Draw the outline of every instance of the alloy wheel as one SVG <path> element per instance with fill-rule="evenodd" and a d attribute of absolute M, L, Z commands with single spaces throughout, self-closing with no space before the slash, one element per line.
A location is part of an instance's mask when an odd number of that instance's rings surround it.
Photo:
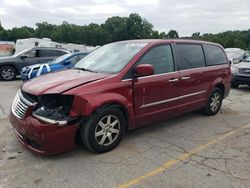
<path fill-rule="evenodd" d="M 220 106 L 221 100 L 221 98 L 220 93 L 216 92 L 215 92 L 212 97 L 211 100 L 210 107 L 211 111 L 215 112 L 216 111 L 217 111 Z"/>
<path fill-rule="evenodd" d="M 1 73 L 2 78 L 6 80 L 10 80 L 13 79 L 13 78 L 15 74 L 13 70 L 9 68 L 5 68 L 7 69 L 3 69 Z"/>
<path fill-rule="evenodd" d="M 103 117 L 98 123 L 95 129 L 95 138 L 99 145 L 107 146 L 111 144 L 118 138 L 120 131 L 120 122 L 118 118 L 116 116 L 112 115 L 108 115 L 104 117 Z"/>

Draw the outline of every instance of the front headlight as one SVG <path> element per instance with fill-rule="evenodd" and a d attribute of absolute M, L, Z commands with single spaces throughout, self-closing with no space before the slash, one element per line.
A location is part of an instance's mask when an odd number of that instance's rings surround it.
<path fill-rule="evenodd" d="M 59 126 L 63 126 L 69 124 L 67 123 L 71 120 L 70 116 L 69 116 L 73 100 L 73 96 L 67 95 L 50 94 L 48 95 L 43 95 L 38 99 L 38 103 L 34 109 L 33 110 L 33 116 L 41 121 L 48 123 L 54 124 L 58 124 Z"/>
<path fill-rule="evenodd" d="M 237 67 L 233 66 L 231 66 L 231 67 L 231 73 L 235 75 L 236 73 L 237 75 L 237 70 L 238 72 Z"/>

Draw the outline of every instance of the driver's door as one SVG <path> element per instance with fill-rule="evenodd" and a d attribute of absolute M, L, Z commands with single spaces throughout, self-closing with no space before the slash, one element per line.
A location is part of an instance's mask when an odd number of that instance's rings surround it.
<path fill-rule="evenodd" d="M 34 65 L 34 64 L 38 64 L 39 63 L 38 61 L 39 51 L 37 50 L 32 50 L 27 52 L 23 54 L 22 54 L 20 58 L 21 58 L 22 66 L 22 67 Z"/>
<path fill-rule="evenodd" d="M 176 110 L 180 104 L 179 95 L 179 72 L 175 71 L 175 67 L 171 45 L 167 44 L 154 47 L 147 52 L 139 61 L 136 65 L 143 64 L 151 64 L 154 68 L 154 75 L 142 77 L 135 79 L 133 88 L 134 94 L 134 108 L 137 121 L 135 126 L 140 126 L 145 124 L 159 120 L 165 119 L 175 114 Z"/>

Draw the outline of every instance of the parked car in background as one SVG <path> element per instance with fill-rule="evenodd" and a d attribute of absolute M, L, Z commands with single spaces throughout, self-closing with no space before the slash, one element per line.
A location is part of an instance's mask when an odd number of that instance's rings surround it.
<path fill-rule="evenodd" d="M 215 115 L 220 109 L 223 99 L 228 96 L 230 89 L 231 72 L 229 63 L 222 47 L 218 44 L 200 41 L 186 40 L 132 40 L 118 42 L 105 45 L 97 49 L 78 62 L 74 68 L 35 78 L 25 82 L 17 93 L 12 105 L 10 116 L 10 121 L 20 142 L 36 153 L 44 155 L 54 154 L 72 149 L 75 144 L 76 135 L 80 136 L 85 146 L 90 150 L 96 152 L 108 152 L 118 145 L 126 131 L 188 112 L 200 109 L 207 115 Z"/>
<path fill-rule="evenodd" d="M 232 76 L 231 85 L 233 88 L 237 88 L 242 84 L 246 84 L 250 86 L 250 56 L 249 56 L 241 62 L 237 64 L 233 64 L 231 67 Z"/>
<path fill-rule="evenodd" d="M 61 70 L 71 68 L 80 60 L 88 54 L 89 53 L 80 53 L 80 52 L 78 53 L 66 54 L 46 64 L 38 64 L 30 66 L 24 67 L 21 72 L 21 77 L 23 81 L 28 80 L 35 77 L 52 72 Z"/>
<path fill-rule="evenodd" d="M 239 48 L 226 48 L 225 51 L 229 60 L 232 64 L 236 64 L 242 61 L 243 61 L 243 58 L 244 60 L 247 56 L 244 50 L 243 50 Z"/>
<path fill-rule="evenodd" d="M 13 55 L 14 56 L 4 57 L 0 58 L 0 79 L 8 81 L 13 80 L 15 79 L 18 74 L 19 76 L 23 67 L 32 65 L 37 64 L 42 64 L 52 60 L 57 57 L 61 56 L 70 52 L 64 49 L 55 48 L 35 47 L 30 49 L 25 50 Z"/>
<path fill-rule="evenodd" d="M 244 59 L 250 56 L 250 51 L 245 51 L 244 55 Z"/>

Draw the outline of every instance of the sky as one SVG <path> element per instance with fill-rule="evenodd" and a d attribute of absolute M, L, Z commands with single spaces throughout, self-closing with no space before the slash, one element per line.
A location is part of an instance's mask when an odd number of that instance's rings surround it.
<path fill-rule="evenodd" d="M 0 0 L 0 20 L 3 27 L 7 29 L 15 27 L 26 26 L 35 27 L 35 23 L 46 21 L 46 22 L 54 24 L 60 24 L 64 21 L 75 24 L 82 25 L 93 23 L 103 24 L 108 17 L 117 16 L 125 17 L 132 13 L 137 13 L 144 18 L 153 24 L 155 30 L 167 32 L 172 29 L 177 30 L 180 36 L 190 36 L 193 32 L 208 33 L 216 33 L 231 30 L 245 30 L 250 29 L 250 0 L 69 0 L 71 1 L 63 0 Z"/>

